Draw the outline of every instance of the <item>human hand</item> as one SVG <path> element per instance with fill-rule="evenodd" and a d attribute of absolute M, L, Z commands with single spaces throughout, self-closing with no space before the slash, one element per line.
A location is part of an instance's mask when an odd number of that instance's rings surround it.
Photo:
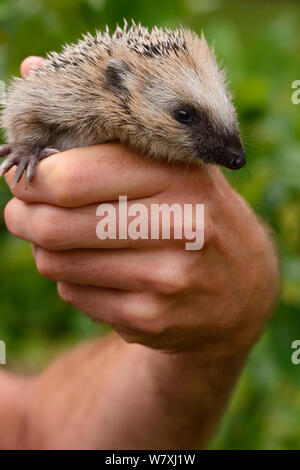
<path fill-rule="evenodd" d="M 57 282 L 60 296 L 97 321 L 108 323 L 128 342 L 137 342 L 157 349 L 177 352 L 208 349 L 213 354 L 233 354 L 250 346 L 260 331 L 270 311 L 277 289 L 277 262 L 272 245 L 262 226 L 245 203 L 233 190 L 217 167 L 209 171 L 198 166 L 169 165 L 164 163 L 148 161 L 120 144 L 105 144 L 86 148 L 75 149 L 49 157 L 40 163 L 35 179 L 26 191 L 23 181 L 13 190 L 14 197 L 6 207 L 5 216 L 7 227 L 15 235 L 33 243 L 35 260 L 40 273 L 49 279 Z M 111 201 L 118 210 L 118 195 L 128 195 L 128 206 L 134 203 L 142 203 L 149 209 L 152 203 L 205 204 L 205 245 L 201 251 L 185 251 L 185 240 L 99 240 L 96 235 L 96 209 L 103 201 Z M 32 58 L 22 64 L 22 73 L 28 73 Z M 11 185 L 14 170 L 6 175 L 7 182 Z"/>

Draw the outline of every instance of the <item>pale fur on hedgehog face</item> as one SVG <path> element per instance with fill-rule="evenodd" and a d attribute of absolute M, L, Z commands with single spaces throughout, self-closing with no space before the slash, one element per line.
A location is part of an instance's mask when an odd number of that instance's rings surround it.
<path fill-rule="evenodd" d="M 112 58 L 107 60 L 106 76 L 108 88 L 121 95 L 123 111 L 130 116 L 127 122 L 123 121 L 127 141 L 131 139 L 137 148 L 137 135 L 141 150 L 150 155 L 171 160 L 202 161 L 209 163 L 218 163 L 232 169 L 237 169 L 243 166 L 246 160 L 239 133 L 236 113 L 226 86 L 224 74 L 219 68 L 214 54 L 208 45 L 202 33 L 201 39 L 191 31 L 181 30 L 171 34 L 176 37 L 175 47 L 167 41 L 169 32 L 162 34 L 160 29 L 147 34 L 143 28 L 142 38 L 128 42 L 128 38 L 120 41 L 114 49 Z M 178 114 L 183 110 L 189 113 L 191 119 L 187 122 L 178 121 Z M 117 126 L 120 114 L 116 108 L 116 124 Z"/>

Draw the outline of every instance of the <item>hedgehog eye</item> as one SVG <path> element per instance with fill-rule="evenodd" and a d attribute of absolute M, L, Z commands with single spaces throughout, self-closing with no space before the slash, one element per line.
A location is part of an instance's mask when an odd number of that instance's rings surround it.
<path fill-rule="evenodd" d="M 175 119 L 181 123 L 186 124 L 193 122 L 194 118 L 194 113 L 192 109 L 186 108 L 180 108 L 175 111 L 175 116 L 174 114 Z"/>

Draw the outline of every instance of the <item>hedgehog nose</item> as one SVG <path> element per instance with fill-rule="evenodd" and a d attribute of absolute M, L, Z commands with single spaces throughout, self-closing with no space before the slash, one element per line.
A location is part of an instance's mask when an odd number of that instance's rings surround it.
<path fill-rule="evenodd" d="M 237 170 L 241 168 L 245 165 L 247 160 L 246 157 L 245 153 L 243 150 L 239 151 L 232 150 L 230 153 L 229 163 L 228 167 L 233 170 Z"/>

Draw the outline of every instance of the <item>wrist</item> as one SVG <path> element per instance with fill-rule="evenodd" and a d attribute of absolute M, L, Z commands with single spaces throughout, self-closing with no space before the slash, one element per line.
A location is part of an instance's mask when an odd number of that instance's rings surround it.
<path fill-rule="evenodd" d="M 217 357 L 211 349 L 190 352 L 172 353 L 161 352 L 137 345 L 129 345 L 130 355 L 135 356 L 136 363 L 130 359 L 136 391 L 143 387 L 147 390 L 147 406 L 152 406 L 155 401 L 161 410 L 162 418 L 161 423 L 169 422 L 169 417 L 173 416 L 171 429 L 167 426 L 168 434 L 172 441 L 178 441 L 178 448 L 205 448 L 215 432 L 226 407 L 232 391 L 244 364 L 247 354 L 244 348 L 240 353 L 234 356 Z M 138 363 L 143 373 L 137 382 L 134 370 L 138 370 Z M 181 433 L 184 426 L 185 432 Z"/>

